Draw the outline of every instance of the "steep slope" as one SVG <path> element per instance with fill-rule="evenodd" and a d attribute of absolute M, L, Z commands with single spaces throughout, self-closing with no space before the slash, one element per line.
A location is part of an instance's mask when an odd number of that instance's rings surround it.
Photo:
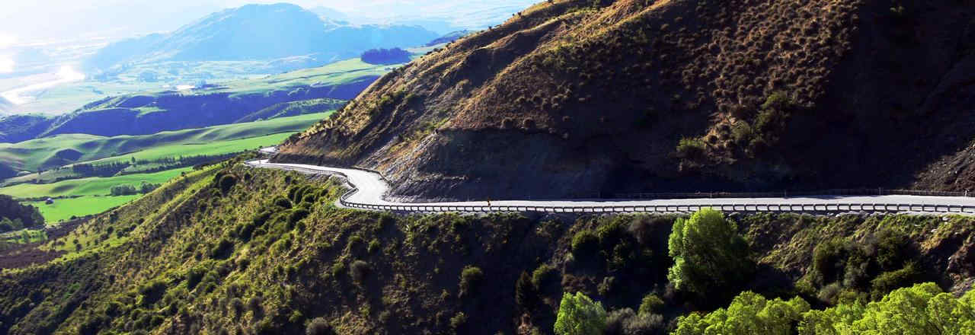
<path fill-rule="evenodd" d="M 109 45 L 87 60 L 85 64 L 87 68 L 106 70 L 114 66 L 133 62 L 137 63 L 157 61 L 210 61 L 269 60 L 297 56 L 311 56 L 324 61 L 354 57 L 358 53 L 371 48 L 399 46 L 403 47 L 421 45 L 438 36 L 434 33 L 417 27 L 395 26 L 329 26 L 316 14 L 291 4 L 276 4 L 272 5 L 248 5 L 215 13 L 169 34 L 156 34 Z"/>
<path fill-rule="evenodd" d="M 397 187 L 394 196 L 420 198 L 445 197 L 575 197 L 634 191 L 800 189 L 894 186 L 906 187 L 943 155 L 956 153 L 975 138 L 974 116 L 969 112 L 974 98 L 971 72 L 975 7 L 965 0 L 911 1 L 864 0 L 770 1 L 623 0 L 585 1 L 567 0 L 542 3 L 522 12 L 499 27 L 469 36 L 380 80 L 335 117 L 284 144 L 276 160 L 352 165 L 381 170 Z"/>
<path fill-rule="evenodd" d="M 609 311 L 640 306 L 643 296 L 655 296 L 660 303 L 652 307 L 658 321 L 648 327 L 657 334 L 665 332 L 669 321 L 690 311 L 724 306 L 737 291 L 714 291 L 703 300 L 675 290 L 667 282 L 669 232 L 676 217 L 631 215 L 525 217 L 517 215 L 395 215 L 335 208 L 332 204 L 342 190 L 336 180 L 304 176 L 289 172 L 249 169 L 237 164 L 223 164 L 183 176 L 134 202 L 86 221 L 73 231 L 48 242 L 31 253 L 54 253 L 55 262 L 5 271 L 0 280 L 0 332 L 11 334 L 85 334 L 139 332 L 158 334 L 301 334 L 307 329 L 332 329 L 338 334 L 532 334 L 551 334 L 562 293 L 583 292 L 604 304 Z M 769 296 L 800 296 L 817 305 L 830 306 L 838 299 L 866 299 L 918 281 L 936 281 L 958 292 L 967 290 L 972 278 L 973 219 L 964 217 L 860 216 L 815 217 L 788 215 L 729 215 L 747 241 L 757 266 L 756 280 L 739 283 L 741 287 Z M 827 240 L 834 249 L 816 247 Z"/>

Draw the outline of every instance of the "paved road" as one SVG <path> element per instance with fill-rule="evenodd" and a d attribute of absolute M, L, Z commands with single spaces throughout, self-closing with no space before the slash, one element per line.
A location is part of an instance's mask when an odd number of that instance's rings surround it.
<path fill-rule="evenodd" d="M 266 159 L 246 163 L 253 167 L 296 171 L 304 173 L 339 175 L 344 176 L 356 190 L 339 200 L 339 206 L 375 210 L 388 210 L 408 212 L 570 212 L 690 212 L 705 206 L 728 211 L 759 212 L 875 212 L 952 213 L 975 215 L 975 198 L 967 197 L 913 196 L 903 195 L 861 196 L 817 196 L 765 198 L 721 198 L 630 200 L 506 200 L 490 201 L 490 208 L 485 201 L 419 203 L 402 203 L 386 201 L 385 196 L 391 187 L 378 173 L 363 170 L 299 164 L 269 163 Z"/>

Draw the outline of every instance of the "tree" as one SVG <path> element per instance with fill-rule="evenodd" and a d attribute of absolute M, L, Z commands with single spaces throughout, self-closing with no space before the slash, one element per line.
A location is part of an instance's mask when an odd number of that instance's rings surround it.
<path fill-rule="evenodd" d="M 719 309 L 702 317 L 696 313 L 678 319 L 678 327 L 673 334 L 677 335 L 716 334 L 755 334 L 782 335 L 794 333 L 794 325 L 802 318 L 804 313 L 810 310 L 810 305 L 802 299 L 797 297 L 787 301 L 776 299 L 770 301 L 758 294 L 748 291 L 737 295 L 727 309 Z"/>
<path fill-rule="evenodd" d="M 892 291 L 881 300 L 872 302 L 864 306 L 859 303 L 844 304 L 821 311 L 812 311 L 806 314 L 799 327 L 799 334 L 833 334 L 850 333 L 895 334 L 975 334 L 975 292 L 970 290 L 962 298 L 956 298 L 949 293 L 943 292 L 935 283 L 923 283 L 907 288 L 903 288 Z"/>
<path fill-rule="evenodd" d="M 688 219 L 681 218 L 676 221 L 669 239 L 669 255 L 674 259 L 674 265 L 669 269 L 668 278 L 678 290 L 688 291 L 702 295 L 717 292 L 734 292 L 733 287 L 743 282 L 752 272 L 754 266 L 749 258 L 747 245 L 742 237 L 738 234 L 736 224 L 725 219 L 720 211 L 707 208 L 695 213 Z"/>
<path fill-rule="evenodd" d="M 561 301 L 554 329 L 556 335 L 595 335 L 602 334 L 606 326 L 606 312 L 601 303 L 592 301 L 590 298 L 581 292 L 575 292 L 577 294 L 565 293 Z"/>

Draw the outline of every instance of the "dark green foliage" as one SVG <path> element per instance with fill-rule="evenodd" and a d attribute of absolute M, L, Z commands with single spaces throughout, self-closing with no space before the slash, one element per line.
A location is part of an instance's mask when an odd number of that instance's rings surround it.
<path fill-rule="evenodd" d="M 555 268 L 547 264 L 542 264 L 537 268 L 533 271 L 531 280 L 533 285 L 536 289 L 541 290 L 556 279 L 557 272 Z"/>
<path fill-rule="evenodd" d="M 232 187 L 236 185 L 238 179 L 232 175 L 226 175 L 219 179 L 219 187 L 221 191 L 224 195 L 227 195 Z"/>
<path fill-rule="evenodd" d="M 228 238 L 224 237 L 219 240 L 213 247 L 210 251 L 210 257 L 216 259 L 224 259 L 228 257 L 233 253 L 234 245 L 233 241 Z"/>
<path fill-rule="evenodd" d="M 287 209 L 291 209 L 292 207 L 292 202 L 286 198 L 282 196 L 279 196 L 274 199 L 273 204 L 276 206 Z"/>
<path fill-rule="evenodd" d="M 143 285 L 139 288 L 138 305 L 142 307 L 147 307 L 151 306 L 161 299 L 165 293 L 168 287 L 168 284 L 162 280 L 154 280 Z"/>
<path fill-rule="evenodd" d="M 907 263 L 903 268 L 898 270 L 885 272 L 872 279 L 870 283 L 871 287 L 870 293 L 873 300 L 878 300 L 886 294 L 898 288 L 910 286 L 912 284 L 919 282 L 922 278 L 921 274 L 914 263 Z"/>
<path fill-rule="evenodd" d="M 648 314 L 658 312 L 659 309 L 664 306 L 664 301 L 659 297 L 655 294 L 650 294 L 645 295 L 639 307 L 639 314 Z"/>
<path fill-rule="evenodd" d="M 534 309 L 538 304 L 540 300 L 538 291 L 532 282 L 532 278 L 527 271 L 523 271 L 516 282 L 515 289 L 515 297 L 516 302 L 523 310 L 530 311 Z"/>
<path fill-rule="evenodd" d="M 461 272 L 459 285 L 461 298 L 475 293 L 483 278 L 484 274 L 480 268 L 473 266 L 466 266 Z"/>
<path fill-rule="evenodd" d="M 206 269 L 201 266 L 197 266 L 189 270 L 186 276 L 187 289 L 193 290 L 201 281 L 206 273 L 207 273 Z"/>
<path fill-rule="evenodd" d="M 581 230 L 574 235 L 572 241 L 572 254 L 577 258 L 583 258 L 592 257 L 599 249 L 599 238 L 592 230 Z"/>
<path fill-rule="evenodd" d="M 357 260 L 351 263 L 350 269 L 351 275 L 354 281 L 358 283 L 363 283 L 372 270 L 370 266 L 367 262 L 361 260 Z"/>
<path fill-rule="evenodd" d="M 33 227 L 43 225 L 44 220 L 39 211 L 36 207 L 22 205 L 11 197 L 6 195 L 0 195 L 0 222 L 7 223 L 7 227 L 0 227 L 0 233 L 16 229 Z M 18 226 L 16 223 L 20 223 Z"/>
<path fill-rule="evenodd" d="M 310 213 L 307 209 L 299 208 L 294 210 L 290 213 L 288 217 L 288 221 L 289 227 L 294 227 L 295 224 L 301 220 L 307 217 Z"/>
<path fill-rule="evenodd" d="M 826 302 L 833 303 L 845 292 L 869 292 L 872 297 L 876 299 L 896 288 L 904 287 L 924 279 L 913 258 L 914 248 L 905 234 L 895 228 L 886 226 L 866 237 L 862 243 L 843 238 L 836 238 L 816 246 L 814 250 L 812 267 L 807 279 L 809 284 L 814 286 L 805 290 L 814 290 L 819 287 L 818 298 Z"/>

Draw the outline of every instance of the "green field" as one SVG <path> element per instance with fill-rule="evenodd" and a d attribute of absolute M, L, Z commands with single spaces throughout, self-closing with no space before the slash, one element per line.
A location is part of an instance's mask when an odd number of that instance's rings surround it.
<path fill-rule="evenodd" d="M 0 188 L 0 193 L 22 199 L 26 198 L 72 196 L 81 196 L 77 198 L 63 199 L 56 199 L 54 205 L 48 205 L 43 202 L 24 202 L 39 208 L 42 215 L 47 223 L 55 223 L 76 216 L 82 216 L 101 213 L 106 210 L 120 205 L 139 197 L 139 195 L 123 196 L 108 196 L 111 191 L 111 187 L 119 185 L 130 185 L 137 186 L 143 183 L 162 184 L 180 175 L 184 172 L 190 172 L 193 168 L 184 168 L 146 174 L 137 174 L 102 178 L 98 177 L 67 180 L 49 184 L 21 184 Z"/>
<path fill-rule="evenodd" d="M 230 153 L 278 143 L 292 133 L 304 130 L 320 120 L 325 118 L 332 112 L 327 112 L 261 121 L 157 133 L 152 135 L 107 137 L 79 134 L 70 134 L 32 140 L 14 144 L 0 142 L 0 164 L 5 164 L 18 170 L 34 171 L 80 162 L 92 161 L 117 156 L 121 159 L 130 159 L 133 155 L 140 159 L 153 159 L 166 157 Z M 67 152 L 81 154 L 75 160 L 69 161 L 61 157 Z"/>
<path fill-rule="evenodd" d="M 190 167 L 146 174 L 137 174 L 107 177 L 94 177 L 68 180 L 47 184 L 21 184 L 0 188 L 0 194 L 5 194 L 19 199 L 43 197 L 108 195 L 112 186 L 121 185 L 128 185 L 137 186 L 144 182 L 152 184 L 161 184 L 185 172 L 192 171 Z"/>
<path fill-rule="evenodd" d="M 100 213 L 111 208 L 119 206 L 140 197 L 139 195 L 130 195 L 128 196 L 103 196 L 101 197 L 89 196 L 79 198 L 63 199 L 56 200 L 54 204 L 48 205 L 42 201 L 34 202 L 24 202 L 38 208 L 48 224 L 53 224 L 65 220 L 69 220 L 72 216 L 81 217 L 87 215 Z"/>

